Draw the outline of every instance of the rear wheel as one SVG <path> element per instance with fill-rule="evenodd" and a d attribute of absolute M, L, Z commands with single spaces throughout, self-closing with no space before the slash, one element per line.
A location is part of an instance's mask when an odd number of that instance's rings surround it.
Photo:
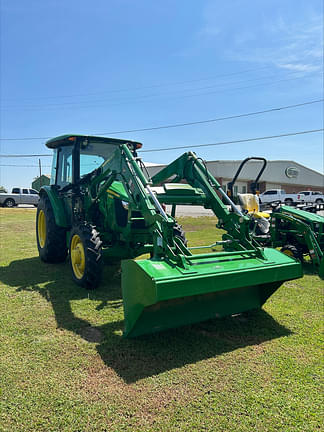
<path fill-rule="evenodd" d="M 9 198 L 4 202 L 4 206 L 10 208 L 14 207 L 16 204 L 14 200 L 14 199 Z"/>
<path fill-rule="evenodd" d="M 286 255 L 297 259 L 301 261 L 303 260 L 303 257 L 302 250 L 295 246 L 296 245 L 287 244 L 289 245 L 285 245 L 280 251 Z"/>
<path fill-rule="evenodd" d="M 323 203 L 323 200 L 321 199 L 316 199 L 315 203 L 316 201 L 316 204 L 320 204 Z"/>
<path fill-rule="evenodd" d="M 101 280 L 103 266 L 101 242 L 99 234 L 94 227 L 88 224 L 84 224 L 75 227 L 72 229 L 70 239 L 70 262 L 73 279 L 79 285 L 89 289 L 95 289 L 99 284 Z"/>
<path fill-rule="evenodd" d="M 38 204 L 36 218 L 36 232 L 37 244 L 40 258 L 45 262 L 52 263 L 56 263 L 65 261 L 67 255 L 66 236 L 66 229 L 56 225 L 54 213 L 49 199 L 47 195 L 42 195 Z"/>

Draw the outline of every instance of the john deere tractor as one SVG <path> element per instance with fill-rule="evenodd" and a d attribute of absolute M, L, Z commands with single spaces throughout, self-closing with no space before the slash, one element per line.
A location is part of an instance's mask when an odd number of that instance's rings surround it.
<path fill-rule="evenodd" d="M 122 260 L 122 286 L 125 320 L 125 336 L 132 337 L 203 320 L 242 312 L 261 307 L 283 282 L 302 276 L 301 264 L 296 260 L 272 248 L 264 248 L 250 233 L 250 218 L 242 213 L 226 194 L 216 180 L 207 169 L 205 163 L 192 152 L 185 153 L 150 179 L 141 158 L 136 153 L 143 145 L 138 142 L 101 137 L 77 135 L 64 135 L 47 141 L 46 146 L 54 151 L 50 186 L 41 188 L 36 223 L 37 243 L 40 257 L 44 262 L 60 263 L 69 257 L 73 279 L 80 286 L 90 289 L 95 288 L 100 283 L 103 265 L 114 260 Z M 212 210 L 218 219 L 218 227 L 226 231 L 222 240 L 217 242 L 212 237 L 209 245 L 203 246 L 209 253 L 193 254 L 181 227 L 175 217 L 177 204 L 199 205 Z M 214 245 L 221 245 L 224 250 L 217 252 L 213 251 Z M 165 210 L 167 203 L 172 205 L 171 215 Z M 148 259 L 134 259 L 147 253 Z"/>
<path fill-rule="evenodd" d="M 324 280 L 324 217 L 302 209 L 280 204 L 280 202 L 275 202 L 271 204 L 272 209 L 271 213 L 260 211 L 259 200 L 257 190 L 258 182 L 267 165 L 267 161 L 262 157 L 248 157 L 241 162 L 234 176 L 232 181 L 228 183 L 228 192 L 229 196 L 233 196 L 233 187 L 240 173 L 245 165 L 251 160 L 261 161 L 262 164 L 255 180 L 250 185 L 250 193 L 246 193 L 238 194 L 238 199 L 244 214 L 250 217 L 250 228 L 251 234 L 255 240 L 261 244 L 273 247 L 281 247 L 281 252 L 293 257 L 304 263 L 304 257 L 309 257 L 312 263 L 314 271 Z"/>

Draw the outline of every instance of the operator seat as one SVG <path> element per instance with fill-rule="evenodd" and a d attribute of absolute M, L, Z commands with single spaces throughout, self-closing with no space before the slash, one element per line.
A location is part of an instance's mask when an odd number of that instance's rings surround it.
<path fill-rule="evenodd" d="M 238 194 L 239 201 L 242 208 L 242 209 L 247 211 L 247 213 L 255 218 L 259 219 L 260 218 L 266 218 L 266 219 L 270 218 L 270 214 L 266 212 L 263 212 L 259 211 L 260 209 L 258 196 L 250 193 L 245 193 L 247 194 Z"/>

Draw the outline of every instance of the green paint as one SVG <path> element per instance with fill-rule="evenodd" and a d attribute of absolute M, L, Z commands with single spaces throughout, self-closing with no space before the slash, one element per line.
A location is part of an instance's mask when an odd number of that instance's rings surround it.
<path fill-rule="evenodd" d="M 209 319 L 243 312 L 252 309 L 260 308 L 271 294 L 278 289 L 284 281 L 302 277 L 302 269 L 300 263 L 274 249 L 264 249 L 265 259 L 261 259 L 252 254 L 243 254 L 234 256 L 221 254 L 210 254 L 210 258 L 195 256 L 191 258 L 191 268 L 187 271 L 177 267 L 172 267 L 165 261 L 144 260 L 138 261 L 129 260 L 122 263 L 122 282 L 125 317 L 125 336 L 132 337 L 182 325 Z"/>
<path fill-rule="evenodd" d="M 53 187 L 49 186 L 43 186 L 41 189 L 40 194 L 44 193 L 48 196 L 52 206 L 55 218 L 55 221 L 58 226 L 65 227 L 69 227 L 69 225 L 67 221 L 66 212 L 64 205 L 64 201 L 63 199 L 59 197 L 57 192 Z"/>

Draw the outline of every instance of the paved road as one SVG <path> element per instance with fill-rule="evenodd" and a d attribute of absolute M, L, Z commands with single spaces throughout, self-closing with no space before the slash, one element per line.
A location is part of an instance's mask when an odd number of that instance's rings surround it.
<path fill-rule="evenodd" d="M 197 206 L 178 205 L 176 209 L 176 216 L 188 216 L 192 217 L 209 216 L 214 216 L 213 212 L 212 211 L 208 209 L 204 209 L 203 207 Z M 23 204 L 16 207 L 21 208 L 26 208 L 33 209 L 37 209 L 32 205 Z M 167 205 L 167 212 L 171 214 L 171 205 Z M 324 210 L 316 213 L 320 215 L 324 217 Z M 271 209 L 267 211 L 271 212 Z"/>

